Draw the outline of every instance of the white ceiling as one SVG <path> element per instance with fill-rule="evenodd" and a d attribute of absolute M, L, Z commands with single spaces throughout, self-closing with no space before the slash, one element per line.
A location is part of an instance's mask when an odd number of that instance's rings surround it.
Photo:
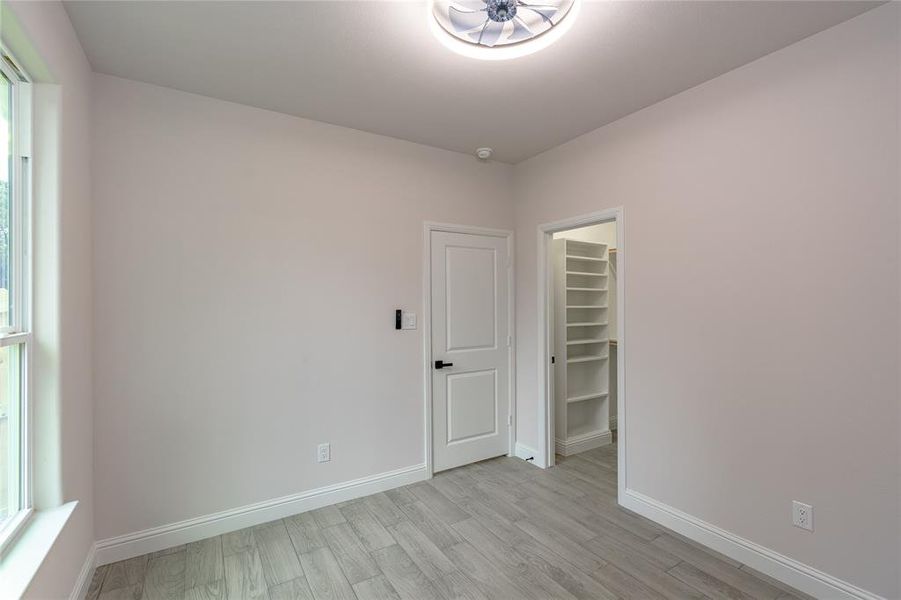
<path fill-rule="evenodd" d="M 88 0 L 65 3 L 68 12 L 94 71 L 128 78 L 467 153 L 482 145 L 494 147 L 495 159 L 513 164 L 877 6 L 880 2 L 653 1 L 586 1 L 572 29 L 557 43 L 539 53 L 508 61 L 481 61 L 453 54 L 434 38 L 427 25 L 427 10 L 424 2 L 263 2 L 259 1 L 111 2 Z"/>

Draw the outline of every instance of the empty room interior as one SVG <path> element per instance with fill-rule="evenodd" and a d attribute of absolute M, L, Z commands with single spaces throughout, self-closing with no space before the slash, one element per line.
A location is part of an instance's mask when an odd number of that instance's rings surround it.
<path fill-rule="evenodd" d="M 900 600 L 901 588 L 901 2 L 850 0 L 185 0 L 0 0 L 0 304 L 0 600 L 809 600 Z"/>

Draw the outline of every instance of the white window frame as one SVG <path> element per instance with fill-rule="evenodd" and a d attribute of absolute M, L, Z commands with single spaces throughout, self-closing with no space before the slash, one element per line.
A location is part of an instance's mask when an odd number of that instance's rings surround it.
<path fill-rule="evenodd" d="M 10 430 L 10 438 L 17 436 L 20 449 L 16 488 L 19 496 L 17 510 L 0 527 L 0 557 L 5 552 L 27 523 L 33 512 L 32 437 L 31 375 L 32 371 L 32 221 L 31 217 L 32 163 L 32 83 L 6 48 L 0 45 L 0 70 L 12 85 L 11 104 L 12 163 L 10 167 L 10 230 L 12 243 L 10 248 L 9 280 L 12 293 L 9 298 L 11 310 L 9 327 L 0 327 L 0 347 L 19 346 L 20 387 L 17 431 Z"/>

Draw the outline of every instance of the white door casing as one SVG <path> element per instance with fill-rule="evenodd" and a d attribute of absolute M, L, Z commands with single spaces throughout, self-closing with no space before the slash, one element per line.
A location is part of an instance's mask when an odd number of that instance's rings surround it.
<path fill-rule="evenodd" d="M 430 236 L 431 272 L 432 437 L 433 471 L 437 472 L 508 453 L 510 429 L 508 421 L 510 375 L 508 302 L 509 288 L 508 267 L 509 259 L 507 238 L 498 236 L 432 231 Z M 453 365 L 438 367 L 439 362 Z"/>

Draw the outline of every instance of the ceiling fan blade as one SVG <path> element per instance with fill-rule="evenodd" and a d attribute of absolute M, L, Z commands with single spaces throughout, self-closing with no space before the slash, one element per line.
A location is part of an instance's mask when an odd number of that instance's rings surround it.
<path fill-rule="evenodd" d="M 471 34 L 470 35 L 476 42 L 482 45 L 490 47 L 494 46 L 499 39 L 504 28 L 504 23 L 495 22 L 488 20 L 480 32 Z"/>
<path fill-rule="evenodd" d="M 527 26 L 518 15 L 512 21 L 513 27 L 513 31 L 507 38 L 508 41 L 518 41 L 529 38 L 533 35 Z"/>
<path fill-rule="evenodd" d="M 451 5 L 448 11 L 448 16 L 451 23 L 458 32 L 469 31 L 476 28 L 482 27 L 488 19 L 485 9 L 469 12 L 462 11 Z"/>
<path fill-rule="evenodd" d="M 483 0 L 454 0 L 451 5 L 463 11 L 476 11 L 480 10 L 484 11 L 486 8 L 486 2 Z"/>
<path fill-rule="evenodd" d="M 503 33 L 505 23 L 496 23 L 493 21 L 489 21 L 488 27 L 482 33 L 482 39 L 478 42 L 484 46 L 494 46 L 501 37 L 501 33 Z"/>
<path fill-rule="evenodd" d="M 557 7 L 538 5 L 531 6 L 533 5 L 520 4 L 518 8 L 521 9 L 528 9 L 541 16 L 546 21 L 553 24 L 553 18 L 560 9 Z"/>

